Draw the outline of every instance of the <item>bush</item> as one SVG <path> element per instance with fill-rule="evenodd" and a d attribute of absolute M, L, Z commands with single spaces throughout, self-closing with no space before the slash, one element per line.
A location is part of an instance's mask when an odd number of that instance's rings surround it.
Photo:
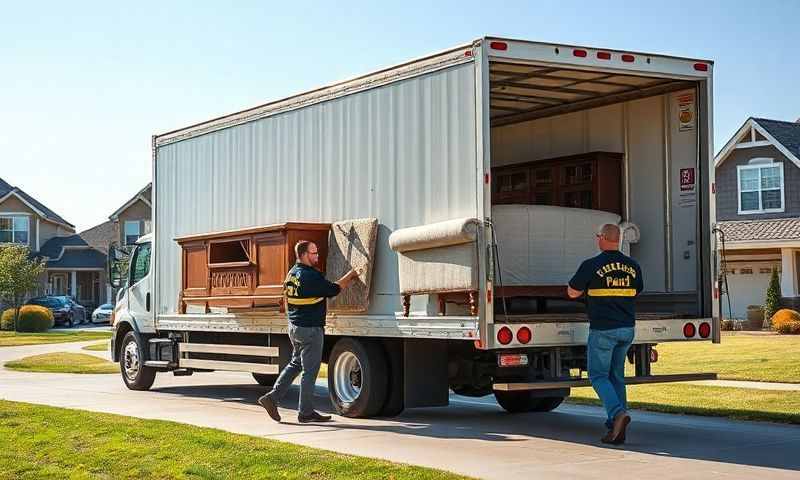
<path fill-rule="evenodd" d="M 769 284 L 766 293 L 765 300 L 763 305 L 765 318 L 772 318 L 780 308 L 780 297 L 781 293 L 780 288 L 780 282 L 777 269 L 773 268 Z"/>
<path fill-rule="evenodd" d="M 10 331 L 14 329 L 14 308 L 9 308 L 2 312 L 2 314 L 0 317 L 0 330 L 5 331 Z"/>
<path fill-rule="evenodd" d="M 54 326 L 54 318 L 52 312 L 47 308 L 35 305 L 23 305 L 20 310 L 17 327 L 17 331 L 22 332 L 42 332 L 46 331 Z M 12 308 L 3 312 L 0 322 L 0 326 L 4 330 L 14 330 L 14 309 Z"/>
<path fill-rule="evenodd" d="M 771 325 L 774 330 L 782 334 L 800 334 L 800 313 L 790 309 L 780 309 L 771 318 Z"/>

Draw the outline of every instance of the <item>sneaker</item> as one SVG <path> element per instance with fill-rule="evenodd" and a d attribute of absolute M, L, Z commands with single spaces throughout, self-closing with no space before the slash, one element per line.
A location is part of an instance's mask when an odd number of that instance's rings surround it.
<path fill-rule="evenodd" d="M 278 422 L 282 421 L 276 405 L 269 393 L 264 395 L 258 399 L 258 403 L 266 410 L 268 414 L 274 421 Z"/>
<path fill-rule="evenodd" d="M 332 416 L 326 415 L 322 415 L 315 411 L 312 411 L 312 413 L 307 415 L 298 414 L 298 423 L 317 423 L 328 422 L 332 420 Z"/>
<path fill-rule="evenodd" d="M 620 445 L 625 443 L 626 438 L 624 430 L 615 440 L 613 437 L 613 429 L 609 429 L 607 433 L 600 441 L 605 444 Z"/>

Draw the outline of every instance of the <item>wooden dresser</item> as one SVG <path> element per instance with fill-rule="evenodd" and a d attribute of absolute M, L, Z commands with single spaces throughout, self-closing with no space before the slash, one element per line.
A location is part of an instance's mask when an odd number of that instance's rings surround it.
<path fill-rule="evenodd" d="M 288 271 L 295 262 L 294 246 L 298 240 L 310 240 L 316 244 L 320 253 L 318 269 L 325 272 L 330 224 L 320 223 L 284 223 L 275 225 L 222 232 L 180 237 L 175 239 L 182 249 L 182 287 L 179 302 L 180 313 L 186 313 L 187 309 L 197 312 L 206 312 L 213 307 L 225 307 L 229 309 L 241 309 L 268 308 L 284 311 L 283 282 Z"/>
<path fill-rule="evenodd" d="M 516 164 L 492 169 L 492 204 L 525 204 L 548 205 L 599 210 L 620 214 L 622 210 L 622 153 L 593 152 L 584 154 Z"/>

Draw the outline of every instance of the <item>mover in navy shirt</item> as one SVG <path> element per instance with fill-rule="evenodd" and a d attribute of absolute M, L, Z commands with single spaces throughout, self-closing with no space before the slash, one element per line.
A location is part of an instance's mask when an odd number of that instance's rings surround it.
<path fill-rule="evenodd" d="M 358 278 L 361 272 L 353 269 L 335 282 L 328 281 L 321 272 L 315 268 L 319 263 L 320 254 L 317 245 L 307 240 L 300 240 L 295 246 L 296 264 L 289 270 L 284 284 L 289 324 L 288 333 L 292 348 L 291 359 L 281 372 L 271 391 L 258 399 L 258 403 L 265 408 L 269 416 L 276 421 L 281 420 L 277 407 L 298 375 L 302 373 L 298 411 L 298 421 L 302 423 L 331 421 L 332 416 L 320 414 L 313 409 L 313 392 L 321 361 L 324 341 L 324 329 L 326 317 L 326 299 L 337 295 L 345 288 Z"/>
<path fill-rule="evenodd" d="M 597 236 L 597 242 L 601 253 L 583 262 L 569 283 L 567 293 L 570 298 L 577 298 L 585 293 L 587 297 L 587 310 L 590 326 L 587 342 L 587 369 L 592 386 L 605 407 L 607 415 L 606 425 L 608 432 L 601 438 L 601 442 L 611 444 L 621 444 L 625 442 L 626 429 L 631 420 L 627 412 L 626 391 L 624 376 L 624 364 L 627 352 L 635 337 L 635 297 L 643 290 L 643 278 L 641 269 L 637 262 L 619 251 L 621 232 L 617 225 L 605 224 Z"/>

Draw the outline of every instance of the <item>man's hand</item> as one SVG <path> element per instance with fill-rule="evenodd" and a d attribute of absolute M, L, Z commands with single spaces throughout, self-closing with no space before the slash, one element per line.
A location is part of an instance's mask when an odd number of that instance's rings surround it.
<path fill-rule="evenodd" d="M 347 288 L 350 284 L 362 274 L 364 270 L 363 268 L 359 269 L 352 269 L 343 276 L 342 278 L 335 282 L 335 283 L 339 285 L 341 289 Z"/>
<path fill-rule="evenodd" d="M 571 299 L 576 299 L 582 296 L 584 292 L 580 290 L 576 290 L 569 286 L 567 286 L 567 296 Z"/>

